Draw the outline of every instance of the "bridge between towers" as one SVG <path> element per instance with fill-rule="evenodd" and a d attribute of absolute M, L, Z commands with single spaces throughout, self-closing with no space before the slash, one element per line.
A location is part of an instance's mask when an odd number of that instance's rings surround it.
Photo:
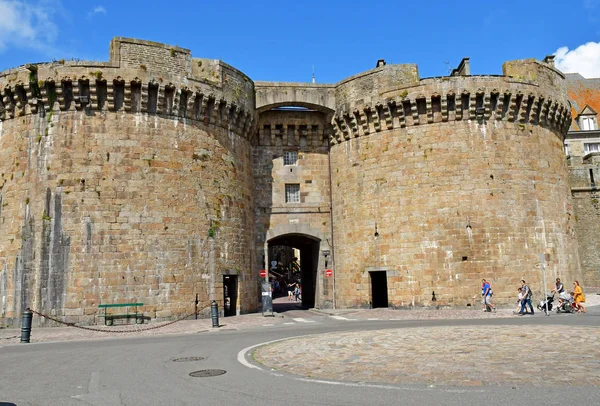
<path fill-rule="evenodd" d="M 302 107 L 330 114 L 335 111 L 335 85 L 329 84 L 297 83 L 277 82 L 255 82 L 256 100 L 256 109 L 259 114 L 265 111 L 280 107 Z"/>

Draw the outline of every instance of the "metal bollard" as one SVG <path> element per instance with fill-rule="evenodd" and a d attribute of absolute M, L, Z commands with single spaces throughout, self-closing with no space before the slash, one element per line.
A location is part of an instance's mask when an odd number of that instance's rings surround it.
<path fill-rule="evenodd" d="M 32 324 L 32 315 L 33 315 L 32 311 L 28 308 L 24 311 L 22 318 L 21 337 L 20 343 L 30 343 L 30 336 Z"/>
<path fill-rule="evenodd" d="M 198 294 L 196 294 L 195 305 L 195 318 L 197 321 L 198 317 L 198 305 L 199 301 L 198 298 Z"/>
<path fill-rule="evenodd" d="M 214 299 L 211 304 L 211 310 L 212 326 L 213 328 L 217 328 L 219 327 L 218 310 L 218 305 Z"/>

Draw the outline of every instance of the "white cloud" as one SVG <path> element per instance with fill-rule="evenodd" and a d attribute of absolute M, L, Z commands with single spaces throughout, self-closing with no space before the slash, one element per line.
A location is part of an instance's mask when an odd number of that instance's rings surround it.
<path fill-rule="evenodd" d="M 57 1 L 47 0 L 42 0 L 35 2 L 23 0 L 0 0 L 0 51 L 9 47 L 13 46 L 39 49 L 43 49 L 53 43 L 56 38 L 59 30 L 53 20 L 54 15 L 60 6 Z"/>
<path fill-rule="evenodd" d="M 102 14 L 106 15 L 107 14 L 107 10 L 102 6 L 97 6 L 93 8 L 88 14 L 90 17 L 95 15 L 98 14 Z"/>
<path fill-rule="evenodd" d="M 587 78 L 600 78 L 600 42 L 589 42 L 582 45 L 571 51 L 568 47 L 562 47 L 557 50 L 555 54 L 555 64 L 558 69 L 566 73 L 578 73 Z"/>

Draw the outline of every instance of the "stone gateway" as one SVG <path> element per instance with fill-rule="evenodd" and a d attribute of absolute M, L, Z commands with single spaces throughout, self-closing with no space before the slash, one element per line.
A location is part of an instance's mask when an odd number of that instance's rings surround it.
<path fill-rule="evenodd" d="M 566 281 L 582 277 L 567 164 L 562 144 L 572 121 L 565 77 L 550 61 L 523 60 L 504 63 L 502 76 L 470 76 L 467 58 L 449 77 L 420 79 L 416 65 L 387 65 L 381 60 L 376 68 L 334 84 L 256 82 L 222 61 L 193 58 L 189 50 L 136 39 L 116 38 L 111 41 L 109 62 L 62 61 L 18 67 L 0 74 L 0 321 L 8 325 L 28 307 L 69 322 L 96 324 L 99 304 L 140 302 L 147 317 L 170 320 L 193 313 L 197 294 L 201 308 L 214 300 L 230 315 L 258 311 L 262 268 L 272 280 L 301 281 L 303 304 L 312 307 L 358 307 L 463 306 L 477 303 L 482 276 L 492 282 L 496 303 L 512 303 L 519 280 L 526 279 L 537 294 L 543 289 L 539 254 L 544 254 L 548 282 L 558 275 Z"/>

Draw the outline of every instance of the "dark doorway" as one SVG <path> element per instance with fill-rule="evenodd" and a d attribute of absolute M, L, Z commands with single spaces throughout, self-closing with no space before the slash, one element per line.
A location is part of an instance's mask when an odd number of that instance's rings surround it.
<path fill-rule="evenodd" d="M 283 307 L 292 307 L 300 305 L 304 308 L 314 308 L 315 304 L 317 271 L 319 255 L 320 240 L 310 236 L 297 234 L 289 234 L 277 237 L 269 241 L 269 256 L 268 260 L 270 280 L 274 285 L 276 278 L 279 282 L 280 290 L 274 292 L 274 296 L 287 296 L 287 284 L 292 283 L 296 283 L 300 286 L 301 294 L 300 299 L 297 303 L 295 299 L 291 302 L 286 302 Z M 278 312 L 285 311 L 285 309 L 275 308 L 278 304 L 274 303 L 274 310 Z"/>
<path fill-rule="evenodd" d="M 387 271 L 372 271 L 374 272 L 369 272 L 371 279 L 372 305 L 372 308 L 388 308 L 388 300 L 387 277 Z"/>
<path fill-rule="evenodd" d="M 224 317 L 232 316 L 236 316 L 237 298 L 237 275 L 224 275 L 223 278 L 224 309 Z"/>

